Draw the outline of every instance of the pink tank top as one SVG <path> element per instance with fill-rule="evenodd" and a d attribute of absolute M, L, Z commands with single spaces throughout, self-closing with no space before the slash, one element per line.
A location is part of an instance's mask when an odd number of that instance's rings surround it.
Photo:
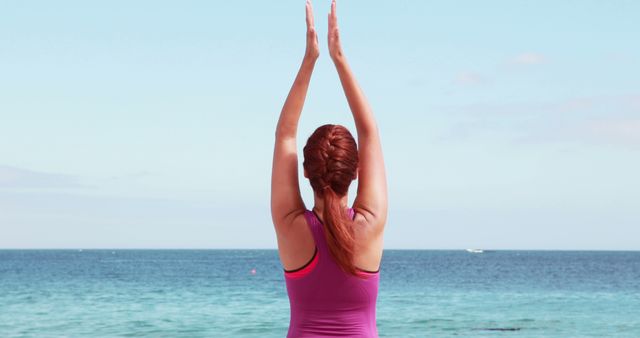
<path fill-rule="evenodd" d="M 312 259 L 302 268 L 292 271 L 285 271 L 285 278 L 291 309 L 290 325 L 287 338 L 332 337 L 378 337 L 376 322 L 376 304 L 379 280 L 379 271 L 373 272 L 360 271 L 362 278 L 350 275 L 342 270 L 333 259 L 326 242 L 324 234 L 324 226 L 313 212 L 305 211 L 305 218 L 312 232 L 316 246 L 316 250 Z M 353 210 L 349 209 L 349 213 L 353 218 Z"/>

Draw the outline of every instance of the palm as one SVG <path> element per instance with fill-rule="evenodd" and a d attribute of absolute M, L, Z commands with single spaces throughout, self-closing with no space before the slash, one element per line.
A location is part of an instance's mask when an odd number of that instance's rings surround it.
<path fill-rule="evenodd" d="M 330 56 L 335 60 L 337 58 L 342 56 L 342 51 L 340 41 L 338 25 L 337 21 L 336 4 L 336 0 L 332 0 L 331 11 L 329 14 L 328 37 L 328 44 Z"/>
<path fill-rule="evenodd" d="M 306 5 L 306 12 L 307 34 L 307 44 L 305 56 L 309 58 L 316 59 L 319 57 L 319 48 L 317 34 L 314 26 L 313 9 L 310 0 L 307 0 Z"/>

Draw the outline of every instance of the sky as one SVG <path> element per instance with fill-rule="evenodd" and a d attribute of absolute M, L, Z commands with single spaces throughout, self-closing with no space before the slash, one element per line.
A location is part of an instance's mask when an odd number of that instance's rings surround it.
<path fill-rule="evenodd" d="M 25 1 L 0 2 L 0 248 L 276 248 L 276 240 L 269 209 L 270 169 L 276 121 L 305 51 L 304 0 L 254 1 Z M 338 0 L 339 23 L 344 51 L 378 119 L 389 183 L 389 215 L 385 233 L 385 249 L 449 249 L 640 250 L 640 46 L 638 42 L 640 1 L 443 1 L 399 0 L 394 2 Z M 329 0 L 314 1 L 321 50 L 299 127 L 299 154 L 310 132 L 324 123 L 336 123 L 355 130 L 347 104 L 325 45 Z M 300 174 L 303 197 L 311 209 L 312 191 Z"/>

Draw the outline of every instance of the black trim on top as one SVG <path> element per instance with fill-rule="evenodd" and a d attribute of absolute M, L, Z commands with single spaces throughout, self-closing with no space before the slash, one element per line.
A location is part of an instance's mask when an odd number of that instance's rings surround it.
<path fill-rule="evenodd" d="M 290 273 L 297 272 L 304 269 L 305 268 L 311 264 L 311 263 L 316 257 L 318 251 L 317 246 L 311 259 L 305 264 L 301 267 L 296 269 L 290 270 L 288 270 L 284 269 L 285 272 Z"/>
<path fill-rule="evenodd" d="M 314 209 L 311 210 L 312 212 L 320 223 L 324 225 L 322 221 L 315 211 Z"/>

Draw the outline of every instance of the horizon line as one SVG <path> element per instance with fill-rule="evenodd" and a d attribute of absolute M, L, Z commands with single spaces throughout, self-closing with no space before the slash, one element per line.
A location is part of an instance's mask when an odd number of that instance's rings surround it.
<path fill-rule="evenodd" d="M 277 248 L 244 248 L 240 247 L 236 248 L 191 248 L 169 247 L 148 248 L 142 247 L 136 248 L 100 247 L 96 248 L 86 247 L 34 247 L 22 248 L 0 247 L 0 251 L 14 251 L 23 250 L 27 251 L 46 250 L 59 250 L 82 251 L 86 250 L 101 251 L 117 250 L 124 251 L 144 250 L 149 251 L 171 250 L 178 251 L 216 251 L 263 250 L 268 250 L 277 251 Z M 640 249 L 564 249 L 516 248 L 483 249 L 477 248 L 384 248 L 383 251 L 465 251 L 469 249 L 480 249 L 484 252 L 501 251 L 562 251 L 585 252 L 592 252 L 596 251 L 603 252 L 638 252 Z"/>

